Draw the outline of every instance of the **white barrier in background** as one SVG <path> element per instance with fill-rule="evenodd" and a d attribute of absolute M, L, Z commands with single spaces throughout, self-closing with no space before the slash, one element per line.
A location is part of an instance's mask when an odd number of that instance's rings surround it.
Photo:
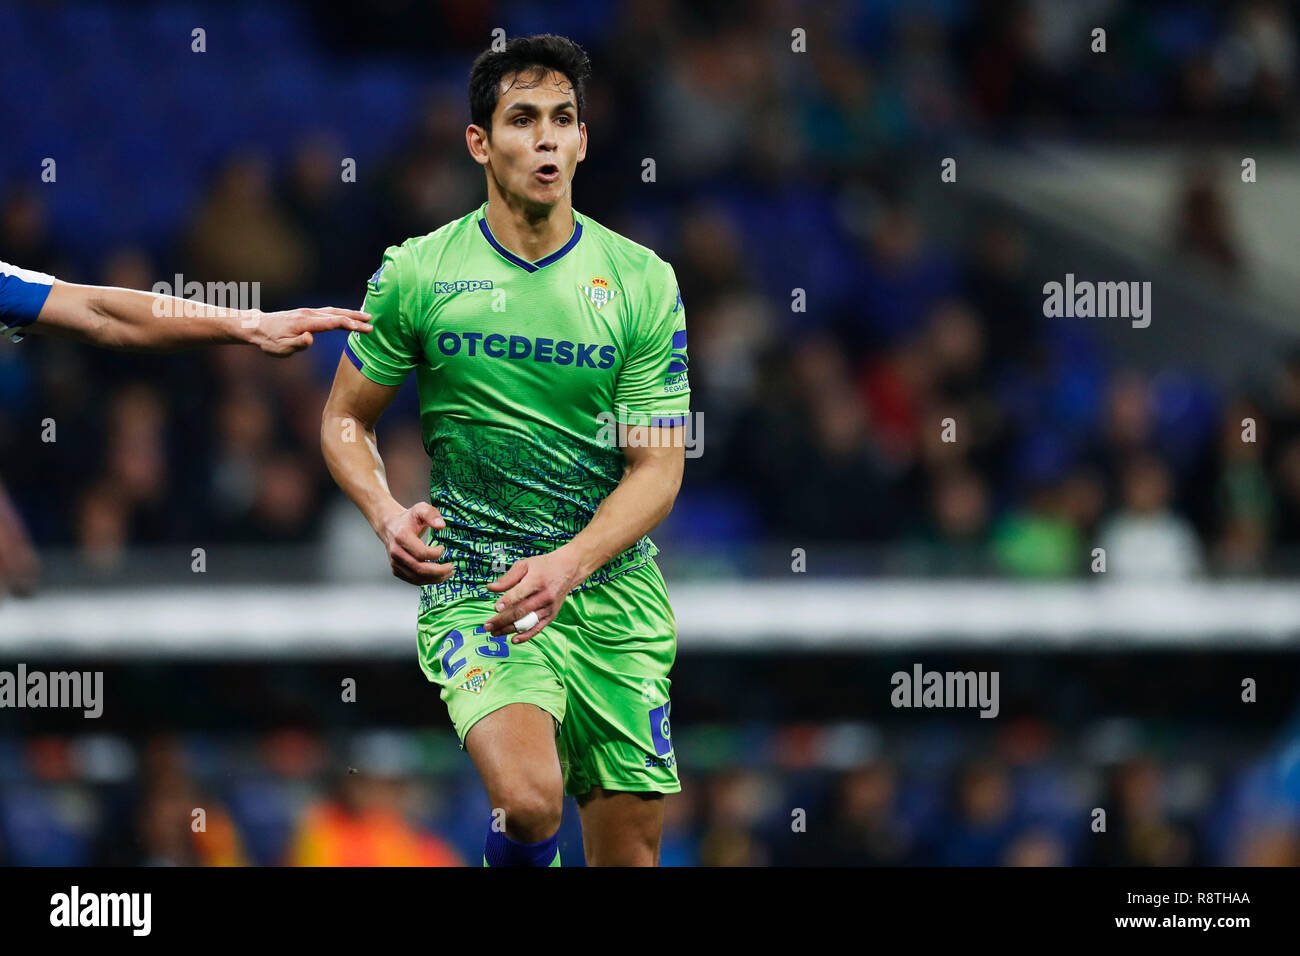
<path fill-rule="evenodd" d="M 1285 583 L 1199 583 L 1162 585 L 1097 583 L 1050 585 L 910 579 L 832 582 L 739 581 L 669 584 L 678 622 L 680 651 L 787 651 L 793 648 L 863 651 L 919 646 L 947 646 L 994 649 L 1295 647 L 1300 644 L 1300 587 Z M 87 656 L 134 658 L 312 658 L 414 654 L 418 595 L 414 588 L 396 582 L 385 585 L 237 587 L 216 586 L 124 591 L 67 591 L 0 603 L 0 662 L 25 657 Z"/>

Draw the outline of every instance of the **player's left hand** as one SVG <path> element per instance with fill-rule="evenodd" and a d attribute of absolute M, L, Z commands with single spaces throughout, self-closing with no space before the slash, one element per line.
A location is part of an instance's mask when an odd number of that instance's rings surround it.
<path fill-rule="evenodd" d="M 372 331 L 371 316 L 364 312 L 330 307 L 316 309 L 303 308 L 271 313 L 251 312 L 240 320 L 242 325 L 250 330 L 250 340 L 269 355 L 286 356 L 309 347 L 313 341 L 313 333 L 339 329 L 366 333 Z"/>
<path fill-rule="evenodd" d="M 531 639 L 555 618 L 567 595 L 580 581 L 578 561 L 562 547 L 550 553 L 529 557 L 516 562 L 504 575 L 486 586 L 492 592 L 504 592 L 495 606 L 498 613 L 486 622 L 485 627 L 493 636 L 511 634 L 511 643 L 518 644 Z M 526 631 L 515 634 L 514 623 L 532 611 L 538 614 L 538 622 Z"/>

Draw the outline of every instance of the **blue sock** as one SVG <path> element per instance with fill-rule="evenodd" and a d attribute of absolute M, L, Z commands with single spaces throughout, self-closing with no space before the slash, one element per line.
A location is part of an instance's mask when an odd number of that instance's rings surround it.
<path fill-rule="evenodd" d="M 483 853 L 485 866 L 494 867 L 520 866 L 527 867 L 548 867 L 558 865 L 558 833 L 535 843 L 520 843 L 507 836 L 505 832 L 499 832 L 489 825 Z"/>

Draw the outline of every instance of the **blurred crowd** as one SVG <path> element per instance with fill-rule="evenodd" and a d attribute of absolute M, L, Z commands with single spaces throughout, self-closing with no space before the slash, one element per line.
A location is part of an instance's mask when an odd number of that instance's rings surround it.
<path fill-rule="evenodd" d="M 1219 11 L 1090 4 L 844 4 L 803 11 L 813 53 L 790 55 L 783 4 L 761 4 L 746 19 L 702 17 L 673 2 L 635 2 L 571 26 L 594 58 L 597 80 L 587 104 L 592 153 L 577 173 L 575 206 L 673 262 L 689 314 L 694 409 L 708 427 L 661 543 L 668 546 L 836 543 L 888 547 L 900 571 L 1058 576 L 1087 571 L 1093 547 L 1105 547 L 1111 573 L 1190 576 L 1206 570 L 1257 573 L 1300 541 L 1300 357 L 1280 379 L 1225 394 L 1192 377 L 1136 373 L 1081 326 L 1042 318 L 1040 280 L 1028 270 L 1023 227 L 999 217 L 964 223 L 961 236 L 939 238 L 895 169 L 916 144 L 1041 116 L 1091 123 L 1109 87 L 1125 116 L 1210 121 L 1228 113 L 1279 134 L 1295 103 L 1295 21 L 1287 5 L 1257 0 Z M 346 25 L 297 7 L 259 8 L 211 8 L 210 35 L 237 34 L 239 50 L 203 60 L 159 56 L 144 106 L 174 111 L 188 89 L 200 103 L 222 55 L 251 66 L 223 124 L 270 132 L 201 145 L 158 184 L 171 204 L 143 226 L 97 217 L 89 244 L 68 207 L 78 155 L 147 148 L 111 130 L 144 108 L 131 96 L 109 103 L 93 128 L 69 129 L 57 108 L 18 116 L 15 144 L 42 144 L 56 132 L 68 155 L 57 184 L 0 167 L 0 256 L 72 280 L 147 289 L 159 280 L 258 281 L 262 306 L 357 304 L 385 246 L 434 229 L 482 201 L 482 174 L 461 148 L 467 108 L 460 85 L 420 86 L 418 69 L 395 68 L 373 108 L 356 183 L 342 181 L 341 160 L 359 153 L 355 114 L 337 118 L 318 102 L 295 124 L 285 102 L 324 71 Z M 37 546 L 73 546 L 90 568 L 120 567 L 130 546 L 170 543 L 325 544 L 326 561 L 349 563 L 360 537 L 318 454 L 318 418 L 342 341 L 324 335 L 308 355 L 280 363 L 238 347 L 161 358 L 106 354 L 35 339 L 0 351 L 0 455 L 5 483 Z M 0 20 L 33 42 L 6 69 L 52 69 L 39 55 L 94 18 L 121 43 L 156 41 L 176 14 L 151 6 L 141 24 L 109 8 L 0 6 Z M 1190 180 L 1170 246 L 1230 272 L 1241 262 L 1213 185 Z M 412 502 L 425 493 L 414 396 L 409 387 L 381 429 L 381 446 L 400 497 Z M 462 76 L 481 42 L 469 16 L 440 38 L 439 75 Z M 1096 18 L 1112 24 L 1112 57 L 1089 60 L 1071 30 Z M 360 98 L 368 73 L 332 75 L 338 99 Z M 658 156 L 657 183 L 640 183 L 641 156 Z M 410 65 L 410 53 L 398 49 L 374 61 Z M 111 82 L 129 89 L 134 73 L 124 65 Z M 44 421 L 56 422 L 58 441 L 42 441 Z M 1255 441 L 1242 441 L 1245 417 L 1255 419 Z M 944 441 L 944 419 L 956 423 L 956 441 Z M 251 69 L 275 54 L 276 70 Z"/>
<path fill-rule="evenodd" d="M 683 791 L 667 798 L 661 864 L 670 866 L 851 865 L 1187 866 L 1192 865 L 1300 865 L 1300 782 L 1294 758 L 1256 755 L 1228 736 L 1185 730 L 1179 743 L 1126 722 L 1101 722 L 1070 733 L 1058 725 L 1024 720 L 1001 723 L 997 734 L 971 738 L 951 723 L 894 735 L 870 724 L 700 726 L 679 734 Z M 0 865 L 478 865 L 490 810 L 473 770 L 448 737 L 411 731 L 375 731 L 329 739 L 289 728 L 257 736 L 32 737 L 22 743 L 0 736 Z M 574 803 L 568 800 L 559 839 L 566 865 L 582 865 L 581 834 Z"/>

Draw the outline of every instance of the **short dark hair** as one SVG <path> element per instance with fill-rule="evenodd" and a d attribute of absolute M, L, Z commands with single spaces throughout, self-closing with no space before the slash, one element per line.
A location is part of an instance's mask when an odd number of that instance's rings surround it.
<path fill-rule="evenodd" d="M 501 80 L 510 75 L 528 75 L 539 69 L 564 75 L 573 87 L 577 111 L 577 120 L 581 123 L 585 102 L 585 83 L 591 73 L 590 61 L 586 53 L 578 44 L 566 38 L 551 33 L 510 39 L 503 50 L 486 50 L 477 57 L 471 68 L 468 87 L 472 123 L 485 129 L 490 136 L 492 116 L 499 100 Z"/>

